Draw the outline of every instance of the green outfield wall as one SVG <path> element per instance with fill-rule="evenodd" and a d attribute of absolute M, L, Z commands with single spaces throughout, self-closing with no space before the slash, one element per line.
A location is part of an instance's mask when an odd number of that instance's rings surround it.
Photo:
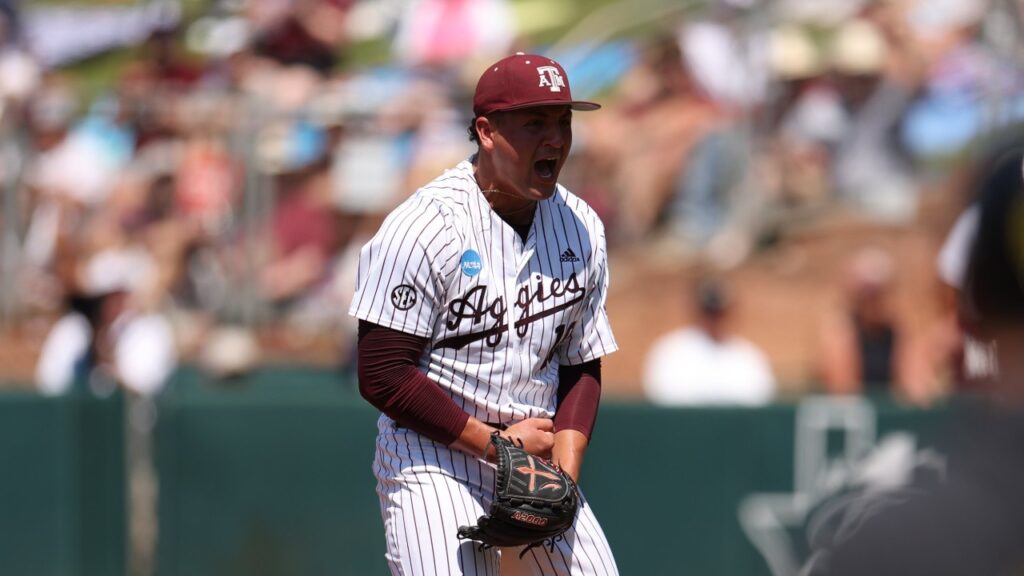
<path fill-rule="evenodd" d="M 382 528 L 371 470 L 377 413 L 359 398 L 349 377 L 323 370 L 270 367 L 244 379 L 216 383 L 191 368 L 180 371 L 159 401 L 153 444 L 160 491 L 157 572 L 159 576 L 387 575 Z M 640 404 L 604 401 L 580 485 L 604 526 L 624 575 L 770 575 L 766 560 L 740 524 L 739 505 L 767 494 L 785 502 L 801 482 L 798 471 L 824 465 L 842 471 L 852 434 L 862 456 L 884 446 L 910 446 L 917 454 L 939 444 L 952 409 L 910 410 L 884 400 L 850 411 L 810 410 L 797 403 L 753 409 L 658 409 Z M 4 504 L 0 524 L 0 575 L 125 575 L 126 526 L 123 433 L 125 403 L 117 396 L 103 400 L 84 397 L 47 399 L 26 395 L 0 395 L 0 496 Z M 783 527 L 796 558 L 806 545 L 798 522 Z M 798 442 L 826 454 L 810 464 L 797 462 L 793 445 Z"/>
<path fill-rule="evenodd" d="M 123 417 L 123 398 L 118 394 L 102 399 L 86 394 L 74 394 L 59 398 L 46 398 L 30 394 L 6 393 L 0 396 L 0 574 L 14 576 L 51 576 L 121 575 L 126 571 L 126 500 Z"/>

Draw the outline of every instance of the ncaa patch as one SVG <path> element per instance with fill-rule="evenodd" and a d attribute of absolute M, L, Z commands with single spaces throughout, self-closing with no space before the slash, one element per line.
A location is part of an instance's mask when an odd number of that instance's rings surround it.
<path fill-rule="evenodd" d="M 482 261 L 480 256 L 475 250 L 467 249 L 462 255 L 460 262 L 460 267 L 463 274 L 472 277 L 476 276 L 482 269 Z"/>
<path fill-rule="evenodd" d="M 395 287 L 391 293 L 391 303 L 396 309 L 404 311 L 412 308 L 417 303 L 417 294 L 415 290 L 412 286 L 403 284 Z"/>

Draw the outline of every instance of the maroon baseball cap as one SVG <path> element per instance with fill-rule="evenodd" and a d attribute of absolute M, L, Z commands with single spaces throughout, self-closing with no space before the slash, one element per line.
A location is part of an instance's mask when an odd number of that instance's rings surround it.
<path fill-rule="evenodd" d="M 571 94 L 567 76 L 561 65 L 549 58 L 539 55 L 518 53 L 505 58 L 488 67 L 481 76 L 476 87 L 473 103 L 474 114 L 479 117 L 493 112 L 551 105 L 569 105 L 573 110 L 588 111 L 599 109 L 601 105 L 590 102 L 573 100 Z"/>

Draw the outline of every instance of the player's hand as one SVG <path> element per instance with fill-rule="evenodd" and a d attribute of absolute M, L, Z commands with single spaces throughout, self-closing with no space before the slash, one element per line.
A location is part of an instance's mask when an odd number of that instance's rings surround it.
<path fill-rule="evenodd" d="M 529 418 L 511 425 L 500 435 L 509 439 L 518 445 L 521 443 L 523 449 L 529 453 L 547 459 L 551 459 L 551 451 L 554 445 L 554 425 L 552 419 L 542 418 Z"/>

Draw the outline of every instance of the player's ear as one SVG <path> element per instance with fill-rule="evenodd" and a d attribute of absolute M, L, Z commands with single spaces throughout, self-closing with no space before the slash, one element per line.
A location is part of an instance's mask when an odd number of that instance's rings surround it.
<path fill-rule="evenodd" d="M 478 136 L 481 148 L 489 151 L 494 148 L 494 139 L 497 126 L 496 117 L 492 116 L 479 116 L 474 121 Z"/>

